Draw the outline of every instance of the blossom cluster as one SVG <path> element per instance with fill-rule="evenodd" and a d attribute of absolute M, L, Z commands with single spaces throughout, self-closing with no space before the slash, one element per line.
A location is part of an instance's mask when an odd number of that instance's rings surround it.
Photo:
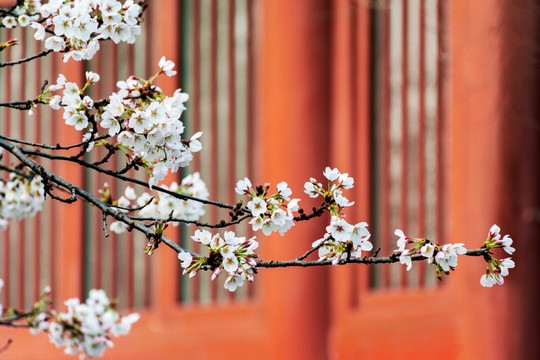
<path fill-rule="evenodd" d="M 65 303 L 68 311 L 57 314 L 53 311 L 45 311 L 35 312 L 28 320 L 32 334 L 37 334 L 42 331 L 48 334 L 50 341 L 58 347 L 65 347 L 65 354 L 95 357 L 102 356 L 105 349 L 113 346 L 111 335 L 116 337 L 128 334 L 132 324 L 140 318 L 136 312 L 126 316 L 121 316 L 115 309 L 114 302 L 111 302 L 104 291 L 93 289 L 89 291 L 89 296 L 83 304 L 78 298 L 68 299 Z M 47 289 L 45 295 L 51 290 Z"/>
<path fill-rule="evenodd" d="M 37 21 L 40 17 L 39 12 L 41 8 L 41 0 L 25 0 L 17 4 L 18 5 L 10 12 L 12 13 L 3 17 L 2 21 L 2 25 L 7 28 L 13 28 L 18 26 L 25 27 L 29 26 L 33 22 Z"/>
<path fill-rule="evenodd" d="M 9 180 L 5 181 L 0 179 L 0 231 L 7 227 L 9 218 L 17 220 L 33 216 L 42 209 L 44 201 L 44 185 L 41 177 L 37 175 L 30 179 L 30 178 L 14 173 L 10 173 Z"/>
<path fill-rule="evenodd" d="M 44 41 L 45 48 L 56 52 L 69 51 L 64 56 L 64 63 L 71 58 L 77 61 L 91 59 L 99 49 L 99 40 L 110 39 L 117 43 L 121 42 L 134 43 L 136 36 L 141 33 L 140 21 L 141 7 L 132 0 L 128 0 L 123 3 L 115 0 L 51 0 L 43 5 L 40 0 L 25 0 L 12 11 L 15 16 L 7 16 L 3 18 L 2 23 L 5 27 L 10 28 L 20 25 L 22 27 L 30 26 L 35 30 L 34 39 Z M 47 32 L 55 34 L 46 38 Z"/>
<path fill-rule="evenodd" d="M 92 72 L 86 72 L 86 84 L 81 88 L 75 83 L 66 81 L 65 75 L 59 75 L 56 84 L 50 86 L 38 97 L 38 101 L 48 104 L 53 110 L 64 108 L 63 116 L 65 123 L 80 131 L 86 131 L 83 140 L 89 140 L 94 132 L 98 131 L 95 126 L 107 132 L 110 137 L 116 137 L 118 142 L 115 146 L 125 153 L 130 162 L 139 163 L 147 170 L 150 176 L 149 185 L 154 186 L 166 176 L 169 171 L 176 172 L 181 167 L 187 166 L 193 158 L 193 153 L 200 151 L 202 146 L 199 140 L 201 132 L 196 133 L 188 140 L 183 140 L 184 126 L 180 118 L 185 108 L 184 103 L 190 98 L 178 88 L 172 97 L 163 94 L 160 89 L 152 85 L 152 81 L 162 74 L 169 76 L 176 74 L 173 62 L 163 57 L 159 63 L 160 69 L 149 81 L 132 76 L 125 81 L 117 81 L 118 91 L 112 93 L 106 101 L 95 102 L 86 92 L 87 88 L 100 80 L 100 76 Z M 107 141 L 103 140 L 96 145 L 106 145 Z M 61 90 L 63 95 L 52 95 Z M 88 151 L 92 148 L 93 143 L 89 146 Z M 94 107 L 96 112 L 91 114 Z"/>
<path fill-rule="evenodd" d="M 238 181 L 235 190 L 238 195 L 248 195 L 250 200 L 246 205 L 254 218 L 250 222 L 254 231 L 261 230 L 267 236 L 273 232 L 278 231 L 283 236 L 294 224 L 293 218 L 293 213 L 299 210 L 298 203 L 301 199 L 291 199 L 292 192 L 286 182 L 282 182 L 277 185 L 277 192 L 273 194 L 269 194 L 270 184 L 265 184 L 265 186 L 253 187 L 251 181 L 247 178 Z"/>
<path fill-rule="evenodd" d="M 203 230 L 196 230 L 192 237 L 193 241 L 198 242 L 207 247 L 209 251 L 208 257 L 200 256 L 195 256 L 186 251 L 179 252 L 178 257 L 181 261 L 181 265 L 184 269 L 183 273 L 191 278 L 195 276 L 201 268 L 208 268 L 213 271 L 212 280 L 216 279 L 222 271 L 226 272 L 228 276 L 224 284 L 225 288 L 232 292 L 243 285 L 246 280 L 252 282 L 257 271 L 257 264 L 255 259 L 258 255 L 253 252 L 258 246 L 258 242 L 253 238 L 238 237 L 234 232 L 230 231 L 224 232 L 223 237 L 219 234 L 212 235 L 209 231 Z"/>
<path fill-rule="evenodd" d="M 330 224 L 326 228 L 326 232 L 323 238 L 316 241 L 311 245 L 315 248 L 319 247 L 319 261 L 328 260 L 332 260 L 333 265 L 337 265 L 341 259 L 345 259 L 349 258 L 353 259 L 362 257 L 361 251 L 371 251 L 373 246 L 369 239 L 371 235 L 367 228 L 368 224 L 365 222 L 361 222 L 354 225 L 347 223 L 345 219 L 333 216 Z"/>
<path fill-rule="evenodd" d="M 412 268 L 412 261 L 411 256 L 417 254 L 421 254 L 423 257 L 428 259 L 428 263 L 431 264 L 435 263 L 436 267 L 437 277 L 442 280 L 442 273 L 448 275 L 450 270 L 454 271 L 458 263 L 458 255 L 466 254 L 467 250 L 462 243 L 440 245 L 426 239 L 406 237 L 401 229 L 396 229 L 394 234 L 400 238 L 397 241 L 398 249 L 393 252 L 401 254 L 400 255 L 399 259 L 401 263 L 407 266 L 407 272 Z M 412 249 L 406 247 L 411 244 L 415 244 Z"/>
<path fill-rule="evenodd" d="M 350 177 L 347 173 L 340 173 L 337 168 L 332 169 L 327 166 L 323 174 L 328 179 L 328 186 L 326 187 L 315 179 L 311 177 L 310 181 L 304 184 L 305 193 L 312 198 L 316 198 L 320 196 L 332 199 L 333 201 L 328 209 L 334 215 L 338 216 L 344 208 L 354 205 L 354 202 L 349 202 L 347 198 L 343 196 L 343 190 L 347 190 L 353 188 L 354 184 L 354 178 Z"/>
<path fill-rule="evenodd" d="M 102 356 L 105 349 L 113 346 L 110 336 L 117 336 L 129 334 L 132 324 L 139 320 L 139 316 L 136 312 L 126 316 L 120 315 L 116 310 L 114 301 L 109 300 L 104 290 L 90 290 L 88 298 L 83 304 L 75 297 L 64 302 L 67 307 L 67 312 L 58 313 L 50 308 L 51 302 L 50 296 L 51 288 L 46 287 L 39 300 L 31 309 L 25 312 L 17 311 L 11 308 L 5 309 L 0 303 L 0 320 L 7 324 L 24 325 L 23 320 L 35 336 L 42 332 L 48 334 L 49 340 L 58 347 L 65 347 L 65 353 L 73 355 L 79 354 L 80 358 Z M 0 293 L 5 283 L 0 278 Z"/>
<path fill-rule="evenodd" d="M 313 178 L 304 184 L 305 193 L 314 198 L 321 196 L 325 199 L 323 205 L 332 215 L 331 222 L 326 228 L 326 232 L 323 238 L 314 242 L 312 246 L 319 249 L 319 260 L 332 260 L 333 265 L 337 265 L 341 259 L 353 258 L 358 258 L 362 257 L 361 251 L 371 251 L 373 246 L 369 239 L 371 235 L 367 228 L 368 224 L 365 222 L 361 222 L 354 225 L 350 224 L 344 219 L 345 215 L 341 213 L 345 208 L 355 204 L 351 202 L 343 195 L 343 190 L 347 190 L 352 188 L 355 180 L 346 173 L 340 173 L 338 169 L 326 167 L 323 174 L 328 181 L 327 187 Z"/>
<path fill-rule="evenodd" d="M 127 186 L 123 195 L 113 204 L 120 207 L 120 211 L 126 212 L 130 210 L 136 210 L 140 217 L 159 219 L 165 220 L 171 218 L 186 220 L 191 221 L 195 221 L 205 214 L 204 206 L 201 202 L 187 199 L 181 199 L 165 193 L 160 192 L 153 196 L 150 193 L 144 192 L 138 197 L 133 187 Z M 201 178 L 199 173 L 196 172 L 185 177 L 180 184 L 172 182 L 170 186 L 160 186 L 164 189 L 183 195 L 194 197 L 201 199 L 208 199 L 209 194 L 205 183 Z M 110 224 L 110 230 L 118 234 L 125 232 L 127 225 L 121 221 L 116 221 Z M 109 197 L 109 189 L 107 184 L 105 184 L 105 189 L 101 190 L 102 196 Z M 178 225 L 178 222 L 173 222 L 174 227 Z"/>
<path fill-rule="evenodd" d="M 483 287 L 491 287 L 496 284 L 501 285 L 504 283 L 504 276 L 509 275 L 509 269 L 515 267 L 515 262 L 510 257 L 500 260 L 490 256 L 487 260 L 487 268 L 486 273 L 481 278 L 480 282 Z M 501 238 L 500 229 L 497 225 L 493 225 L 488 233 L 488 237 L 484 245 L 486 249 L 502 248 L 507 253 L 512 255 L 516 249 L 512 247 L 513 241 L 508 234 Z"/>

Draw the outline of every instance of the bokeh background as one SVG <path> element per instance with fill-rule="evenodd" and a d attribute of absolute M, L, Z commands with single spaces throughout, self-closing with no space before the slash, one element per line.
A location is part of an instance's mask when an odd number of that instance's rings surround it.
<path fill-rule="evenodd" d="M 444 359 L 540 359 L 540 325 L 538 265 L 540 223 L 539 4 L 531 0 L 150 0 L 139 41 L 134 45 L 102 44 L 102 50 L 90 63 L 65 63 L 54 57 L 0 72 L 1 101 L 29 99 L 36 95 L 44 80 L 54 82 L 59 72 L 82 84 L 86 69 L 102 74 L 91 95 L 104 98 L 131 74 L 147 78 L 156 72 L 161 55 L 176 62 L 179 76 L 160 80 L 160 87 L 170 94 L 179 87 L 191 95 L 184 118 L 188 135 L 203 130 L 203 150 L 184 174 L 199 170 L 214 200 L 233 203 L 239 199 L 233 190 L 237 180 L 248 176 L 254 184 L 288 182 L 306 210 L 318 204 L 303 196 L 303 183 L 311 177 L 321 179 L 325 166 L 337 167 L 355 178 L 355 188 L 345 195 L 357 204 L 347 212 L 349 222 L 367 221 L 381 255 L 389 254 L 395 247 L 394 229 L 401 228 L 410 236 L 429 238 L 440 243 L 463 242 L 467 248 L 480 248 L 494 222 L 514 238 L 516 266 L 500 288 L 482 289 L 479 281 L 486 268 L 482 259 L 461 257 L 458 269 L 439 283 L 432 266 L 416 263 L 408 273 L 401 264 L 365 267 L 357 265 L 314 269 L 263 269 L 253 282 L 232 295 L 207 273 L 185 280 L 175 254 L 164 247 L 151 257 L 143 254 L 145 239 L 135 234 L 103 236 L 101 213 L 79 202 L 68 206 L 49 201 L 37 218 L 13 224 L 0 235 L 0 276 L 6 283 L 0 297 L 4 306 L 30 307 L 46 284 L 52 286 L 54 299 L 59 303 L 72 296 L 85 297 L 90 288 L 102 288 L 118 300 L 123 312 L 138 311 L 142 317 L 128 337 L 115 339 L 115 348 L 107 350 L 104 359 Z M 0 132 L 51 144 L 78 142 L 81 135 L 64 125 L 60 116 L 39 108 L 33 117 L 2 109 Z M 330 218 L 325 217 L 296 226 L 284 236 L 259 237 L 262 260 L 296 258 L 324 233 Z M 25 330 L 0 329 L 0 343 L 14 339 L 4 356 L 13 359 L 59 359 L 65 356 L 42 336 L 34 337 Z M 119 195 L 125 185 L 84 169 L 43 161 L 44 166 L 96 193 L 106 180 Z M 16 36 L 22 45 L 1 53 L 4 62 L 40 51 L 30 31 L 2 29 L 1 42 Z M 169 235 L 185 247 L 198 250 L 189 240 L 193 227 L 171 228 Z M 216 221 L 227 215 L 209 208 L 204 220 Z M 234 230 L 247 236 L 253 234 L 248 226 L 240 225 Z M 0 1 L 0 5 L 10 6 L 13 1 Z M 145 174 L 131 174 L 144 180 Z"/>

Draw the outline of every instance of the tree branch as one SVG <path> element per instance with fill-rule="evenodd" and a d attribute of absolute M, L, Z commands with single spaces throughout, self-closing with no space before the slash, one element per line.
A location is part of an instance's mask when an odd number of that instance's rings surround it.
<path fill-rule="evenodd" d="M 0 138 L 0 146 L 7 150 L 20 160 L 22 163 L 44 179 L 44 181 L 51 181 L 69 190 L 77 196 L 96 207 L 104 213 L 129 226 L 129 228 L 134 229 L 142 233 L 148 238 L 152 238 L 159 242 L 162 242 L 176 252 L 186 251 L 196 256 L 200 255 L 183 248 L 162 234 L 158 234 L 144 225 L 131 219 L 131 218 L 122 212 L 109 206 L 98 199 L 93 195 L 60 177 L 52 173 L 33 161 L 24 154 L 21 148 Z"/>
<path fill-rule="evenodd" d="M 258 266 L 264 268 L 293 267 L 302 267 L 321 266 L 332 265 L 332 260 L 318 261 L 303 261 L 296 259 L 295 260 L 283 261 L 256 261 Z M 338 265 L 343 265 L 351 263 L 368 264 L 394 263 L 399 262 L 399 254 L 394 254 L 388 257 L 366 257 L 350 259 L 343 259 L 338 262 Z M 489 253 L 489 250 L 484 248 L 468 250 L 465 255 L 470 256 L 484 256 Z M 427 258 L 420 254 L 410 256 L 412 261 L 418 261 L 427 260 Z"/>
<path fill-rule="evenodd" d="M 9 137 L 0 134 L 0 138 L 12 142 L 37 147 L 45 149 L 54 150 L 66 150 L 74 148 L 80 147 L 88 143 L 93 141 L 97 141 L 109 138 L 109 135 L 103 135 L 95 138 L 91 138 L 85 141 L 75 144 L 64 146 L 58 144 L 54 145 L 50 145 L 39 143 L 30 142 Z"/>
<path fill-rule="evenodd" d="M 47 158 L 53 160 L 62 160 L 76 163 L 82 166 L 111 176 L 118 179 L 140 185 L 149 189 L 151 188 L 148 183 L 143 181 L 122 175 L 110 170 L 105 169 L 88 162 L 68 156 L 44 153 L 36 150 L 31 150 L 20 148 L 21 152 L 24 154 Z M 220 207 L 220 208 L 235 209 L 236 206 L 228 204 L 177 193 L 154 185 L 151 189 L 158 191 L 183 200 L 191 200 L 205 204 Z M 246 208 L 242 208 L 242 210 L 250 214 L 251 212 Z"/>
<path fill-rule="evenodd" d="M 156 222 L 154 221 L 176 222 L 188 224 L 193 224 L 200 227 L 215 228 L 222 228 L 241 223 L 243 221 L 251 217 L 251 215 L 246 215 L 238 219 L 226 222 L 222 220 L 221 222 L 213 224 L 209 223 L 200 222 L 195 220 L 187 220 L 179 218 L 163 218 L 141 217 L 130 217 L 134 220 L 141 221 L 149 221 Z"/>
<path fill-rule="evenodd" d="M 38 58 L 43 57 L 49 54 L 54 51 L 51 49 L 49 49 L 28 57 L 16 61 L 0 63 L 0 68 L 3 67 L 8 66 L 12 66 L 28 62 Z M 67 51 L 68 50 L 64 50 L 60 52 L 62 53 Z"/>

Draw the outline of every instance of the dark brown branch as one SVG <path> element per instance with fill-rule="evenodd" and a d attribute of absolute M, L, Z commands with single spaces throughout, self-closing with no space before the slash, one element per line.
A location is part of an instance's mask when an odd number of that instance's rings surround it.
<path fill-rule="evenodd" d="M 0 103 L 0 107 L 6 107 L 15 109 L 20 110 L 30 110 L 34 104 L 36 100 L 27 100 L 25 101 L 17 101 L 4 103 Z"/>
<path fill-rule="evenodd" d="M 18 175 L 26 178 L 30 180 L 32 180 L 34 176 L 34 174 L 28 174 L 13 168 L 10 168 L 3 165 L 0 165 L 0 170 L 4 170 L 5 171 L 14 173 Z"/>
<path fill-rule="evenodd" d="M 317 246 L 309 250 L 305 253 L 294 260 L 300 260 L 300 261 L 304 259 L 312 253 L 317 250 L 325 244 L 324 241 L 321 241 Z"/>
<path fill-rule="evenodd" d="M 290 267 L 301 267 L 322 266 L 331 265 L 333 260 L 315 261 L 303 261 L 296 259 L 295 260 L 283 261 L 257 261 L 258 267 L 267 268 Z M 365 257 L 352 259 L 348 260 L 344 259 L 339 261 L 337 265 L 343 265 L 351 263 L 368 264 L 394 263 L 399 262 L 399 254 L 395 254 L 388 257 Z M 467 250 L 465 255 L 470 256 L 484 256 L 488 253 L 488 249 L 479 249 Z M 427 260 L 427 258 L 420 254 L 418 254 L 411 256 L 411 261 L 418 261 Z"/>
<path fill-rule="evenodd" d="M 76 201 L 77 199 L 77 197 L 76 193 L 73 189 L 67 190 L 71 193 L 71 197 L 69 198 L 63 198 L 52 194 L 51 189 L 49 189 L 47 188 L 47 184 L 45 184 L 45 193 L 51 197 L 52 199 L 65 203 L 72 203 Z"/>
<path fill-rule="evenodd" d="M 46 56 L 52 52 L 54 51 L 50 48 L 49 50 L 45 50 L 41 52 L 31 56 L 16 61 L 0 63 L 0 68 L 3 67 L 8 66 L 12 66 L 28 62 L 38 58 Z M 60 52 L 65 52 L 68 50 L 64 50 Z"/>
<path fill-rule="evenodd" d="M 138 211 L 143 209 L 149 205 L 149 204 L 156 198 L 152 197 L 143 205 L 139 207 L 133 208 L 129 208 L 111 204 L 109 206 L 122 210 L 129 212 Z M 134 220 L 140 220 L 145 221 L 148 220 L 144 218 L 140 218 L 130 217 Z M 148 219 L 150 221 L 161 220 L 163 219 L 155 219 L 151 218 L 153 219 Z"/>
<path fill-rule="evenodd" d="M 88 143 L 93 141 L 97 141 L 109 138 L 109 135 L 103 135 L 95 138 L 91 138 L 85 141 L 75 144 L 64 146 L 58 145 L 60 144 L 54 145 L 50 145 L 39 143 L 30 142 L 13 138 L 8 137 L 0 134 L 0 138 L 11 142 L 37 147 L 45 149 L 54 150 L 66 150 L 74 148 L 80 147 Z"/>
<path fill-rule="evenodd" d="M 238 219 L 227 222 L 223 221 L 214 224 L 201 222 L 194 220 L 187 220 L 179 218 L 171 218 L 173 217 L 165 218 L 139 217 L 130 217 L 134 220 L 141 221 L 151 221 L 153 222 L 158 221 L 173 222 L 177 222 L 187 224 L 193 224 L 200 227 L 215 228 L 224 228 L 233 225 L 238 224 L 247 219 L 251 217 L 251 215 L 247 215 Z"/>
<path fill-rule="evenodd" d="M 0 326 L 6 326 L 20 328 L 26 328 L 30 327 L 30 325 L 22 323 L 10 322 L 12 321 L 6 320 L 0 320 Z"/>

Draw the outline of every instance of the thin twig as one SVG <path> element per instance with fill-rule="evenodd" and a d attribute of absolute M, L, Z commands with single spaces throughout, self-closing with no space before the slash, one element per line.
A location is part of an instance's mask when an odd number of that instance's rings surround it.
<path fill-rule="evenodd" d="M 102 135 L 98 137 L 89 139 L 85 141 L 79 143 L 66 146 L 62 146 L 58 144 L 56 145 L 50 145 L 39 143 L 30 142 L 13 138 L 8 137 L 0 134 L 0 138 L 8 141 L 31 146 L 52 150 L 66 150 L 74 148 L 83 146 L 83 145 L 93 141 L 97 141 L 109 138 L 109 135 Z"/>
<path fill-rule="evenodd" d="M 117 209 L 126 211 L 128 212 L 139 211 L 143 209 L 149 205 L 155 198 L 153 197 L 151 197 L 145 204 L 139 207 L 135 208 L 130 208 L 119 206 L 120 205 L 109 204 L 109 206 Z M 130 217 L 135 220 L 140 220 L 144 221 L 147 219 L 141 218 Z M 161 220 L 159 219 L 150 219 L 153 220 Z"/>
<path fill-rule="evenodd" d="M 312 253 L 317 250 L 324 245 L 324 241 L 322 241 L 315 247 L 314 247 L 299 257 L 294 260 L 300 260 L 300 261 L 304 259 Z"/>
<path fill-rule="evenodd" d="M 141 221 L 150 221 L 154 222 L 157 221 L 176 222 L 188 224 L 193 224 L 200 227 L 215 228 L 222 228 L 241 223 L 243 221 L 251 217 L 251 215 L 246 215 L 236 220 L 229 221 L 227 222 L 223 221 L 214 224 L 201 222 L 194 220 L 189 220 L 178 218 L 171 218 L 173 217 L 165 218 L 139 217 L 130 217 L 134 220 Z"/>
<path fill-rule="evenodd" d="M 8 66 L 12 66 L 28 62 L 38 58 L 43 57 L 49 54 L 54 51 L 51 49 L 47 50 L 45 50 L 41 52 L 31 56 L 16 61 L 0 63 L 0 68 L 3 67 Z M 60 52 L 66 52 L 66 50 L 64 50 Z"/>
<path fill-rule="evenodd" d="M 30 180 L 32 180 L 35 175 L 33 174 L 28 174 L 13 168 L 10 168 L 3 165 L 0 165 L 0 170 L 3 170 L 9 172 L 14 173 L 18 175 L 26 178 Z"/>

